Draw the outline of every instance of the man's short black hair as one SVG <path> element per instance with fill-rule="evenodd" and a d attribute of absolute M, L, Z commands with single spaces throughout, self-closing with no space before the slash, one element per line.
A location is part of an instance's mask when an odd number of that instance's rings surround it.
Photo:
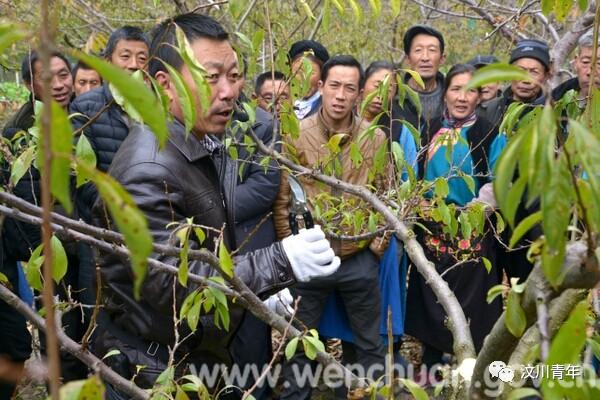
<path fill-rule="evenodd" d="M 102 54 L 105 59 L 110 59 L 115 50 L 117 45 L 119 41 L 123 40 L 130 41 L 137 41 L 145 43 L 149 48 L 150 46 L 149 41 L 147 36 L 140 28 L 131 26 L 124 26 L 112 32 L 109 38 L 106 46 Z"/>
<path fill-rule="evenodd" d="M 93 68 L 84 62 L 80 60 L 75 65 L 72 70 L 72 75 L 75 80 L 75 78 L 79 69 L 86 70 L 94 70 L 94 68 Z"/>
<path fill-rule="evenodd" d="M 33 50 L 25 56 L 22 62 L 21 67 L 21 74 L 23 81 L 29 84 L 32 83 L 33 73 L 33 67 L 35 63 L 39 60 L 39 54 L 37 51 Z M 52 52 L 50 57 L 57 57 L 64 61 L 68 69 L 71 73 L 71 65 L 69 61 L 66 56 L 61 53 L 57 52 Z"/>
<path fill-rule="evenodd" d="M 285 81 L 286 77 L 282 72 L 278 71 L 267 71 L 258 75 L 255 81 L 255 86 L 254 91 L 257 95 L 261 92 L 262 87 L 267 80 L 271 80 L 273 79 L 278 80 Z"/>
<path fill-rule="evenodd" d="M 203 14 L 187 13 L 165 20 L 153 29 L 150 49 L 150 53 L 152 57 L 149 64 L 149 73 L 153 77 L 160 71 L 166 71 L 163 61 L 167 63 L 178 70 L 180 70 L 183 64 L 183 60 L 173 46 L 177 46 L 176 31 L 176 25 L 181 29 L 189 42 L 191 43 L 198 39 L 203 38 L 224 41 L 229 39 L 229 35 L 224 29 L 219 22 L 212 18 Z"/>
<path fill-rule="evenodd" d="M 336 55 L 328 60 L 323 66 L 321 72 L 321 80 L 324 84 L 327 79 L 328 73 L 330 69 L 336 66 L 344 66 L 353 67 L 359 70 L 359 89 L 362 89 L 364 87 L 365 75 L 364 71 L 361 65 L 353 56 L 349 55 Z"/>

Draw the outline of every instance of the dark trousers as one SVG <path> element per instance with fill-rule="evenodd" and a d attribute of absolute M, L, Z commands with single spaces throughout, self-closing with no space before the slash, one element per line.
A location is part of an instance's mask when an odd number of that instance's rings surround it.
<path fill-rule="evenodd" d="M 338 270 L 332 275 L 314 280 L 305 284 L 298 284 L 291 289 L 293 295 L 302 297 L 296 317 L 309 329 L 318 327 L 328 297 L 336 289 L 340 295 L 349 318 L 354 340 L 354 346 L 356 361 L 367 371 L 373 365 L 384 366 L 384 348 L 380 334 L 381 302 L 379 287 L 379 264 L 377 258 L 370 250 L 366 249 L 343 261 Z M 310 382 L 305 382 L 302 388 L 294 377 L 295 370 L 301 372 L 310 367 L 314 368 L 317 363 L 308 359 L 303 352 L 299 350 L 290 361 L 286 363 L 283 370 L 284 386 L 280 399 L 290 399 L 297 400 L 310 398 L 312 390 Z"/>
<path fill-rule="evenodd" d="M 271 327 L 247 311 L 241 324 L 232 342 L 230 350 L 233 361 L 243 372 L 245 368 L 250 368 L 255 367 L 259 374 L 270 362 L 272 355 L 271 332 Z M 258 400 L 267 399 L 271 389 L 268 385 L 268 381 L 264 379 L 251 394 Z M 246 382 L 236 382 L 235 384 L 246 390 L 252 387 L 255 383 L 254 376 L 250 373 Z"/>

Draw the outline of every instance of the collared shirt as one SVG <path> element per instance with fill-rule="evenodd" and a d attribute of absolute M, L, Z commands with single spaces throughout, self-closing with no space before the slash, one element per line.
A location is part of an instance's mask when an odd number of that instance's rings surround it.
<path fill-rule="evenodd" d="M 206 151 L 211 154 L 218 148 L 221 146 L 221 143 L 212 138 L 208 135 L 206 135 L 201 139 L 199 139 L 199 141 Z"/>
<path fill-rule="evenodd" d="M 320 96 L 320 92 L 316 91 L 310 98 L 304 99 L 296 100 L 294 104 L 294 108 L 297 118 L 301 120 L 305 118 L 309 113 L 312 109 L 315 103 L 319 100 Z"/>

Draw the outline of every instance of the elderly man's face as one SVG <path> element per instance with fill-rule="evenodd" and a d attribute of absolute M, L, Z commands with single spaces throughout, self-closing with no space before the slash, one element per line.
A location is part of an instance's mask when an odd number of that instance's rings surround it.
<path fill-rule="evenodd" d="M 574 61 L 574 67 L 579 83 L 581 91 L 584 95 L 587 95 L 590 85 L 590 79 L 592 68 L 592 59 L 593 47 L 581 47 Z M 595 87 L 600 89 L 600 59 L 596 61 L 595 82 Z"/>

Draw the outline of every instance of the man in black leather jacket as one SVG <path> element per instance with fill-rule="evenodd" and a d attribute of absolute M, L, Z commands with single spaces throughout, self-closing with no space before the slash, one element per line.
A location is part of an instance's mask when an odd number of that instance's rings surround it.
<path fill-rule="evenodd" d="M 231 117 L 235 97 L 235 85 L 239 77 L 237 59 L 223 28 L 212 18 L 198 14 L 184 14 L 163 22 L 154 30 L 150 53 L 155 56 L 149 65 L 150 73 L 162 87 L 169 99 L 170 112 L 175 119 L 169 124 L 170 138 L 161 150 L 155 136 L 146 126 L 134 125 L 113 160 L 109 172 L 132 196 L 139 209 L 145 214 L 155 242 L 167 243 L 171 234 L 166 225 L 172 222 L 182 222 L 192 216 L 194 223 L 215 229 L 206 229 L 206 241 L 191 245 L 213 249 L 218 235 L 214 231 L 223 229 L 224 242 L 230 250 L 235 243 L 233 205 L 223 186 L 223 176 L 229 159 L 221 145 L 207 134 L 221 135 Z M 167 364 L 169 346 L 174 345 L 173 298 L 178 309 L 186 297 L 196 289 L 195 285 L 181 286 L 173 275 L 150 269 L 141 287 L 141 300 L 135 301 L 130 263 L 112 254 L 102 254 L 101 263 L 104 309 L 94 350 L 100 357 L 113 348 L 119 348 L 120 354 L 107 359 L 119 373 L 128 378 L 136 374 L 136 365 L 146 365 L 137 374 L 135 382 L 142 387 L 150 387 Z M 235 258 L 235 273 L 254 293 L 264 298 L 293 283 L 333 273 L 340 264 L 319 226 L 301 232 L 265 248 Z M 201 316 L 197 331 L 184 342 L 176 354 L 177 374 L 182 373 L 191 363 L 198 367 L 230 364 L 228 345 L 243 312 L 237 304 L 229 303 L 231 320 L 229 330 L 221 330 L 214 325 L 212 315 Z M 176 43 L 175 24 L 183 31 L 197 60 L 207 71 L 207 79 L 212 91 L 209 110 L 200 110 L 197 90 L 188 68 L 173 47 Z M 179 70 L 196 97 L 197 120 L 188 136 L 182 123 L 183 115 L 176 88 L 163 62 Z M 204 262 L 191 261 L 188 272 L 204 276 L 218 275 L 216 271 Z M 98 203 L 94 210 L 95 219 L 103 225 L 108 225 L 103 207 Z M 178 258 L 155 254 L 155 258 L 172 265 L 178 265 Z M 112 387 L 108 387 L 108 398 L 122 398 Z M 186 326 L 179 326 L 183 335 L 190 334 Z"/>

